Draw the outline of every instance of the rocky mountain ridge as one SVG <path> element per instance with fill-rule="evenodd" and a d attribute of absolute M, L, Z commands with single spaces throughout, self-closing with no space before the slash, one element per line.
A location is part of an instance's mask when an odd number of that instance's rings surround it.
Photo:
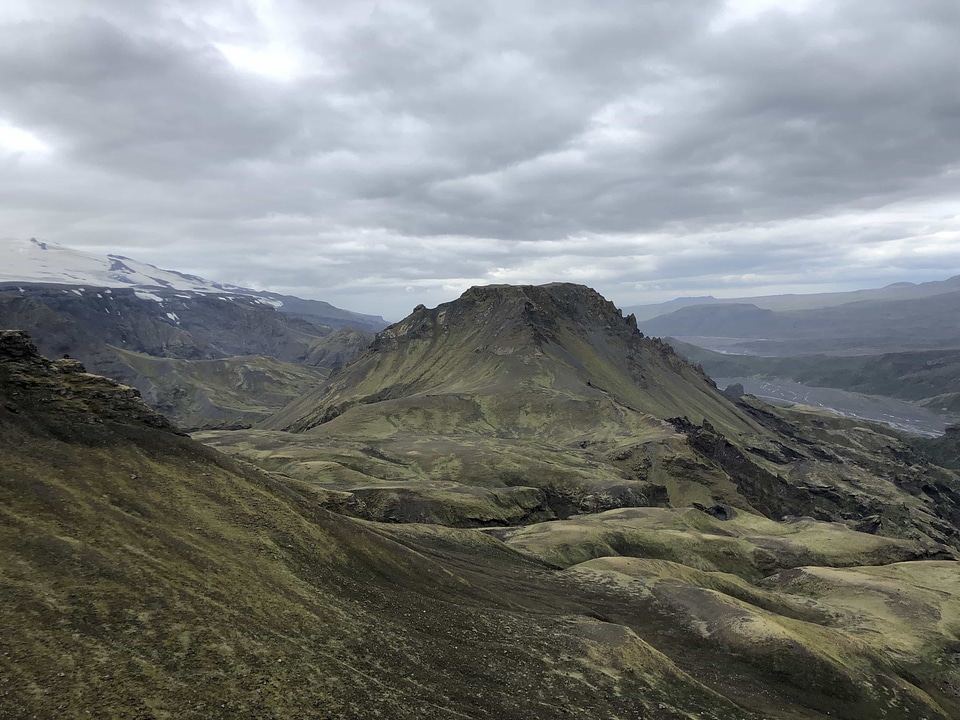
<path fill-rule="evenodd" d="M 0 330 L 0 383 L 4 388 L 5 410 L 16 415 L 53 415 L 60 421 L 95 423 L 106 420 L 147 425 L 160 430 L 175 431 L 174 427 L 166 417 L 147 406 L 137 390 L 101 376 L 88 373 L 80 362 L 73 359 L 49 360 L 41 356 L 26 332 L 20 331 Z"/>

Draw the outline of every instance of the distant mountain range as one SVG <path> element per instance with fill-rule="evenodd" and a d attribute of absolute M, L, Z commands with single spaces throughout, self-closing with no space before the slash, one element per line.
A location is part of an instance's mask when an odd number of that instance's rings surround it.
<path fill-rule="evenodd" d="M 814 354 L 855 354 L 862 355 L 895 352 L 960 348 L 960 276 L 947 281 L 916 286 L 890 286 L 874 298 L 804 309 L 774 309 L 762 306 L 766 299 L 760 298 L 738 303 L 728 302 L 690 306 L 638 322 L 639 328 L 650 335 L 675 337 L 706 348 L 739 354 L 786 356 Z M 835 301 L 862 296 L 861 292 L 829 296 Z M 903 297 L 882 297 L 888 290 Z"/>
<path fill-rule="evenodd" d="M 893 283 L 882 288 L 830 293 L 792 294 L 731 298 L 716 298 L 712 296 L 682 297 L 662 303 L 637 305 L 624 307 L 624 312 L 634 314 L 638 321 L 645 321 L 687 307 L 713 305 L 741 305 L 748 304 L 765 310 L 782 311 L 811 310 L 864 301 L 886 301 L 918 299 L 960 291 L 960 274 L 945 280 L 917 284 L 906 282 Z"/>
<path fill-rule="evenodd" d="M 389 324 L 381 317 L 362 314 L 338 308 L 324 301 L 310 300 L 226 284 L 171 270 L 166 270 L 119 255 L 99 256 L 35 239 L 24 240 L 0 238 L 0 254 L 4 258 L 0 268 L 0 286 L 16 284 L 66 285 L 73 287 L 110 288 L 128 288 L 138 290 L 146 297 L 158 290 L 194 295 L 203 294 L 227 299 L 238 296 L 258 299 L 260 304 L 331 327 L 350 327 L 376 332 Z"/>

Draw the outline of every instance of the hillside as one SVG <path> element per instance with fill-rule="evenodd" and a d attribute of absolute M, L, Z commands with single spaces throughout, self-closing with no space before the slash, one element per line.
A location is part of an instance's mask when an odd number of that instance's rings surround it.
<path fill-rule="evenodd" d="M 328 373 L 327 369 L 301 366 L 262 356 L 236 356 L 214 360 L 185 360 L 155 357 L 114 348 L 120 360 L 137 374 L 131 382 L 141 393 L 147 403 L 186 430 L 220 427 L 248 427 L 272 415 L 295 399 L 322 384 Z"/>
<path fill-rule="evenodd" d="M 44 362 L 18 333 L 0 335 L 0 535 L 5 550 L 0 566 L 0 651 L 0 717 L 99 717 L 224 718 L 242 715 L 422 718 L 468 714 L 478 717 L 589 717 L 671 704 L 668 716 L 681 717 L 685 711 L 735 710 L 729 702 L 707 690 L 625 628 L 605 639 L 603 624 L 582 616 L 585 600 L 557 601 L 542 565 L 477 538 L 470 563 L 453 552 L 438 554 L 319 509 L 317 491 L 288 479 L 285 483 L 235 463 L 173 431 L 127 389 L 75 370 L 72 364 Z M 498 573 L 482 578 L 471 562 L 494 566 Z M 606 674 L 610 663 L 630 673 L 615 681 Z M 671 677 L 683 693 L 660 684 L 659 677 Z"/>
<path fill-rule="evenodd" d="M 329 421 L 350 410 L 361 414 L 365 405 L 418 397 L 430 405 L 436 397 L 483 396 L 483 407 L 474 425 L 482 434 L 484 425 L 494 433 L 524 425 L 522 418 L 486 417 L 499 413 L 513 414 L 517 406 L 529 404 L 556 416 L 550 427 L 527 426 L 520 434 L 537 435 L 540 431 L 560 432 L 584 441 L 597 433 L 598 416 L 632 417 L 642 426 L 649 423 L 645 416 L 664 418 L 674 415 L 708 416 L 733 435 L 751 431 L 749 420 L 735 412 L 718 394 L 709 379 L 678 358 L 668 346 L 637 333 L 635 323 L 589 287 L 568 284 L 536 286 L 491 286 L 472 288 L 457 300 L 431 310 L 421 306 L 412 315 L 378 335 L 371 348 L 334 376 L 320 392 L 303 398 L 267 423 L 264 427 L 302 431 Z M 442 419 L 434 427 L 447 427 Z"/>
<path fill-rule="evenodd" d="M 810 520 L 780 524 L 744 513 L 723 521 L 697 510 L 630 510 L 591 516 L 572 535 L 564 522 L 528 527 L 504 537 L 434 526 L 372 524 L 344 518 L 321 509 L 322 489 L 235 462 L 176 433 L 130 389 L 80 371 L 73 361 L 44 361 L 21 333 L 0 332 L 0 623 L 0 718 L 44 717 L 77 718 L 388 717 L 738 719 L 894 716 L 946 720 L 960 711 L 953 626 L 960 616 L 956 563 L 914 541 L 888 539 Z M 792 570 L 794 562 L 822 563 Z M 863 562 L 896 563 L 864 568 Z"/>

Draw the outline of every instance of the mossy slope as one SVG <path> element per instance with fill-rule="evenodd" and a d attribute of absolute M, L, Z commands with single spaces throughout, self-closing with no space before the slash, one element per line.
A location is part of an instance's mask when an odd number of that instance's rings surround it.
<path fill-rule="evenodd" d="M 45 717 L 233 718 L 238 717 L 433 718 L 697 718 L 705 720 L 842 717 L 948 718 L 957 714 L 950 698 L 950 638 L 956 639 L 954 563 L 911 563 L 887 569 L 802 570 L 819 578 L 812 585 L 796 582 L 802 575 L 782 573 L 759 584 L 690 567 L 656 571 L 656 578 L 678 577 L 690 590 L 671 595 L 631 567 L 577 567 L 558 573 L 536 558 L 483 532 L 430 525 L 383 525 L 341 517 L 321 509 L 327 495 L 310 484 L 253 469 L 179 435 L 129 388 L 78 371 L 74 363 L 42 361 L 20 334 L 0 334 L 0 621 L 0 718 Z M 884 557 L 900 557 L 917 546 L 803 521 L 800 529 L 741 514 L 725 523 L 706 514 L 651 509 L 617 514 L 666 513 L 657 524 L 686 533 L 696 554 L 707 559 L 712 536 L 767 550 L 762 538 L 791 537 L 791 547 L 771 550 L 780 559 L 808 552 L 848 562 L 886 548 Z M 896 583 L 926 586 L 906 615 L 894 609 L 875 620 L 856 616 L 864 629 L 889 632 L 901 654 L 890 663 L 878 644 L 853 637 L 853 627 L 834 632 L 823 608 L 842 610 L 851 592 L 837 588 L 863 575 L 887 598 Z M 915 611 L 927 619 L 919 629 L 902 628 Z M 757 627 L 752 635 L 733 631 L 746 623 Z M 931 565 L 938 576 L 915 569 Z"/>

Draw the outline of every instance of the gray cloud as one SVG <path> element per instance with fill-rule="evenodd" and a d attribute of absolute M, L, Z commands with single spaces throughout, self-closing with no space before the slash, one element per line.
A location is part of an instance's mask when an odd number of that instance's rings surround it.
<path fill-rule="evenodd" d="M 672 295 L 854 287 L 900 280 L 928 280 L 960 270 L 960 49 L 960 10 L 952 0 L 864 0 L 841 3 L 754 0 L 528 1 L 319 3 L 296 0 L 234 2 L 21 0 L 0 11 L 0 124 L 28 131 L 50 148 L 26 151 L 0 136 L 0 208 L 7 223 L 1 234 L 41 237 L 75 247 L 114 252 L 224 280 L 275 287 L 398 318 L 417 302 L 441 302 L 473 282 L 566 280 L 590 283 L 622 304 L 669 299 Z"/>

